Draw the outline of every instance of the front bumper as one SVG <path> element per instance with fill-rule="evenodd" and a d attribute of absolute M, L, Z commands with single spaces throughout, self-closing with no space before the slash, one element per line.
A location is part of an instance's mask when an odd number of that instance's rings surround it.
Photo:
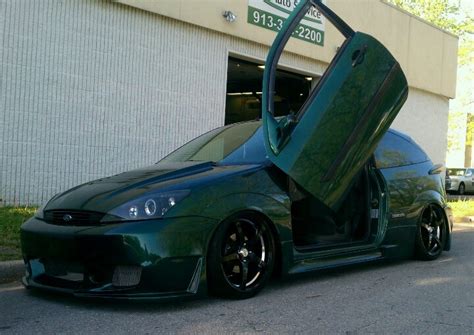
<path fill-rule="evenodd" d="M 157 298 L 162 299 L 194 296 L 206 293 L 205 276 L 205 258 L 209 237 L 217 222 L 212 219 L 197 217 L 177 218 L 89 227 L 73 227 L 52 225 L 37 219 L 32 218 L 23 225 L 21 231 L 22 250 L 27 273 L 23 279 L 24 286 L 69 293 L 83 297 L 139 299 Z"/>

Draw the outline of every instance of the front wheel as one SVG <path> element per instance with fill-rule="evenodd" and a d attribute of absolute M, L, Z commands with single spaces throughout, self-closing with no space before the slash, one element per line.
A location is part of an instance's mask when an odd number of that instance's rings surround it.
<path fill-rule="evenodd" d="M 419 259 L 426 260 L 435 260 L 440 256 L 444 248 L 446 241 L 447 227 L 447 223 L 442 209 L 438 206 L 431 204 L 423 211 L 417 234 L 416 245 L 416 255 Z"/>
<path fill-rule="evenodd" d="M 462 182 L 459 186 L 458 193 L 460 195 L 464 195 L 465 193 L 465 186 Z"/>
<path fill-rule="evenodd" d="M 252 215 L 242 215 L 225 220 L 218 228 L 215 233 L 209 249 L 207 270 L 210 292 L 220 296 L 241 299 L 252 297 L 260 291 L 271 276 L 275 260 L 275 242 L 271 229 L 266 221 Z"/>

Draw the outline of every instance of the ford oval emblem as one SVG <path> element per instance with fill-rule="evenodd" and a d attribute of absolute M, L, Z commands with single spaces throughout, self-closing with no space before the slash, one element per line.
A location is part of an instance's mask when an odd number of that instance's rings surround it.
<path fill-rule="evenodd" d="M 66 222 L 70 222 L 72 220 L 72 216 L 69 214 L 67 214 L 63 216 L 63 220 Z"/>

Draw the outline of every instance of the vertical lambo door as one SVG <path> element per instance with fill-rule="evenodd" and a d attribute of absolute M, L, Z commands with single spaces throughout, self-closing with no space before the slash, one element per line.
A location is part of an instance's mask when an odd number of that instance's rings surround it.
<path fill-rule="evenodd" d="M 406 99 L 408 92 L 407 82 L 399 64 L 385 47 L 373 37 L 364 33 L 354 31 L 333 12 L 319 0 L 301 0 L 280 31 L 270 50 L 266 63 L 263 86 L 262 114 L 266 151 L 271 161 L 282 170 L 300 187 L 323 203 L 333 211 L 337 211 L 344 199 L 356 176 L 370 158 L 377 144 L 396 116 Z M 276 71 L 280 57 L 285 46 L 300 22 L 313 5 L 341 32 L 345 39 L 331 63 L 298 112 L 282 118 L 275 118 L 274 112 Z"/>

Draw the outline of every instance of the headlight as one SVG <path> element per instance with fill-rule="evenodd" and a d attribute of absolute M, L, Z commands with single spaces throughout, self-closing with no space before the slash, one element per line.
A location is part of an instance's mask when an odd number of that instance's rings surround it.
<path fill-rule="evenodd" d="M 163 216 L 181 200 L 187 196 L 190 192 L 189 190 L 178 190 L 176 191 L 172 191 L 147 195 L 126 203 L 108 212 L 100 222 L 109 222 L 126 221 L 141 220 L 161 218 Z"/>

